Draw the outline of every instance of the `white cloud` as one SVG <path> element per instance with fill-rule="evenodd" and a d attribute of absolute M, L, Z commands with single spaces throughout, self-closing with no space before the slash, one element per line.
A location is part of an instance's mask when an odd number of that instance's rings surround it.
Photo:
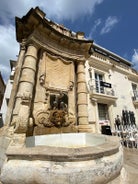
<path fill-rule="evenodd" d="M 138 70 L 138 49 L 134 49 L 134 54 L 132 56 L 132 63 L 134 64 L 134 68 Z"/>
<path fill-rule="evenodd" d="M 72 20 L 72 21 L 78 18 L 83 15 L 89 15 L 93 13 L 95 9 L 95 6 L 103 2 L 103 0 L 74 0 L 60 0 L 56 1 L 54 0 L 50 0 L 45 2 L 43 2 L 39 5 L 42 6 L 49 16 L 53 18 L 53 17 L 55 18 L 56 16 L 56 20 Z"/>
<path fill-rule="evenodd" d="M 33 6 L 35 6 L 36 2 L 36 0 L 32 1 L 34 0 L 10 0 L 12 1 L 7 0 L 4 0 L 0 1 L 0 17 L 2 24 L 10 24 L 12 20 L 13 21 L 14 21 L 14 17 L 17 16 L 22 16 L 27 13 L 28 10 Z"/>
<path fill-rule="evenodd" d="M 102 22 L 100 18 L 98 19 L 94 22 L 94 25 L 91 30 L 89 34 L 88 39 L 90 39 L 94 37 L 95 36 L 93 36 L 97 29 L 101 24 Z"/>
<path fill-rule="evenodd" d="M 40 6 L 39 7 L 49 16 L 47 17 L 53 18 L 56 20 L 74 20 L 82 15 L 88 15 L 93 13 L 95 9 L 95 6 L 103 2 L 105 0 L 74 0 L 49 0 L 45 1 L 39 0 L 13 0 L 11 1 L 7 0 L 3 0 L 5 1 L 0 1 L 0 17 L 3 23 L 9 23 L 10 20 L 16 16 L 22 16 L 32 7 Z"/>
<path fill-rule="evenodd" d="M 105 21 L 101 18 L 97 19 L 98 20 L 95 20 L 94 24 L 89 34 L 88 39 L 94 38 L 95 32 L 96 34 L 100 32 L 101 35 L 105 34 L 111 31 L 115 25 L 116 24 L 120 21 L 116 18 L 118 17 L 113 16 L 109 16 Z"/>
<path fill-rule="evenodd" d="M 101 30 L 100 34 L 105 34 L 111 31 L 111 30 L 115 25 L 116 24 L 120 21 L 116 18 L 118 17 L 113 16 L 109 16 L 106 20 L 104 26 Z"/>
<path fill-rule="evenodd" d="M 4 80 L 7 80 L 8 76 L 6 76 L 10 74 L 9 60 L 12 59 L 17 59 L 16 56 L 18 53 L 18 43 L 16 41 L 15 35 L 15 31 L 14 26 L 10 25 L 5 26 L 5 27 L 1 25 L 0 26 L 0 33 L 1 37 L 0 42 L 0 70 L 2 74 L 2 75 L 4 78 Z"/>
<path fill-rule="evenodd" d="M 0 71 L 2 75 L 3 79 L 6 85 L 8 78 L 8 77 L 10 73 L 10 67 L 2 64 L 0 64 Z"/>
<path fill-rule="evenodd" d="M 16 41 L 14 24 L 15 16 L 20 17 L 24 16 L 30 9 L 31 7 L 36 8 L 34 7 L 38 6 L 46 13 L 47 17 L 55 21 L 71 20 L 73 21 L 81 16 L 89 15 L 93 14 L 94 11 L 96 6 L 97 5 L 103 2 L 104 0 L 73 0 L 3 0 L 1 1 L 0 2 L 0 35 L 2 35 L 0 41 L 0 70 L 2 74 L 7 81 L 7 77 L 8 79 L 7 73 L 9 73 L 9 61 L 10 59 L 14 59 L 18 53 L 18 45 Z"/>

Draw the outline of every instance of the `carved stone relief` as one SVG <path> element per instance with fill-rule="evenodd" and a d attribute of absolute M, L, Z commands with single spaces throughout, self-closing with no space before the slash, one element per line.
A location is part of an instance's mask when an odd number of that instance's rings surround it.
<path fill-rule="evenodd" d="M 48 87 L 60 89 L 64 90 L 68 90 L 69 83 L 70 79 L 71 71 L 71 62 L 62 60 L 61 59 L 47 54 L 46 56 L 45 54 L 46 66 L 46 81 L 45 81 L 48 86 Z"/>
<path fill-rule="evenodd" d="M 54 126 L 58 128 L 61 127 L 65 127 L 75 123 L 75 107 L 74 94 L 75 96 L 74 87 L 74 67 L 72 62 L 68 61 L 64 61 L 63 59 L 53 56 L 50 55 L 43 51 L 43 55 L 39 61 L 37 76 L 36 87 L 34 101 L 34 105 L 33 114 L 35 126 L 42 127 L 52 127 Z M 70 104 L 74 104 L 74 105 L 70 105 Z"/>

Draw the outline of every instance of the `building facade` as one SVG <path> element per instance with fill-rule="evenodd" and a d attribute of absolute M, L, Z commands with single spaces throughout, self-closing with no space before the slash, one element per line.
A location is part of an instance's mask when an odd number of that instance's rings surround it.
<path fill-rule="evenodd" d="M 86 67 L 85 69 L 87 85 L 88 93 L 88 103 L 89 123 L 91 123 L 93 127 L 94 131 L 101 132 L 101 125 L 107 125 L 111 126 L 112 131 L 114 131 L 116 127 L 116 120 L 119 119 L 119 123 L 125 125 L 136 124 L 138 121 L 138 72 L 132 68 L 132 63 L 104 48 L 94 43 L 93 44 L 92 49 L 92 53 L 90 57 L 86 62 Z"/>
<path fill-rule="evenodd" d="M 1 127 L 2 127 L 5 121 L 7 109 L 11 93 L 11 92 L 13 85 L 15 71 L 16 61 L 10 60 L 11 73 L 6 85 L 5 90 L 3 97 L 3 99 L 0 111 L 1 117 Z"/>

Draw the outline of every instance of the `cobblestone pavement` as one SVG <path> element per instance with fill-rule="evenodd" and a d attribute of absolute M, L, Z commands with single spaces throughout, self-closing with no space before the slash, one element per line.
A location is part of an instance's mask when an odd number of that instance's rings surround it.
<path fill-rule="evenodd" d="M 124 171 L 122 171 L 122 176 L 124 177 L 124 181 L 125 183 L 123 184 L 138 184 L 138 148 L 137 150 L 135 149 L 124 149 Z"/>
<path fill-rule="evenodd" d="M 137 150 L 135 149 L 124 149 L 124 161 L 123 168 L 122 168 L 120 176 L 113 181 L 108 183 L 109 184 L 138 184 L 138 148 Z"/>

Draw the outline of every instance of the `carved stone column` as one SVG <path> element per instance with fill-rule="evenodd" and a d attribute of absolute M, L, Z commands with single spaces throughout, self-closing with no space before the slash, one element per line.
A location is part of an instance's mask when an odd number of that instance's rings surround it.
<path fill-rule="evenodd" d="M 78 98 L 77 102 L 78 108 L 78 118 L 79 128 L 79 132 L 87 132 L 91 131 L 90 126 L 88 122 L 88 112 L 87 105 L 88 107 L 87 96 L 86 84 L 85 75 L 84 62 L 79 62 L 77 68 L 77 96 Z"/>
<path fill-rule="evenodd" d="M 25 54 L 26 50 L 25 44 L 25 40 L 24 39 L 20 45 L 20 50 L 17 62 L 15 74 L 14 79 L 14 81 L 11 93 L 10 99 L 8 104 L 8 108 L 7 110 L 5 123 L 6 125 L 10 125 L 11 121 L 11 117 L 13 112 L 13 108 L 17 105 L 14 103 L 17 103 L 16 95 L 18 88 L 18 84 L 20 76 L 21 70 L 21 68 L 23 64 Z M 19 107 L 18 108 L 19 110 Z"/>
<path fill-rule="evenodd" d="M 33 94 L 33 90 L 35 83 L 36 64 L 37 60 L 37 49 L 34 45 L 30 44 L 31 45 L 28 45 L 26 53 L 24 59 L 24 63 L 22 67 L 21 76 L 19 82 L 19 86 L 18 90 L 17 97 L 19 103 L 16 103 L 16 105 L 14 111 L 14 112 L 18 112 L 18 115 L 13 118 L 12 123 L 13 124 L 15 124 L 15 132 L 18 133 L 24 133 L 27 131 L 29 124 L 30 119 L 31 103 Z"/>
<path fill-rule="evenodd" d="M 75 85 L 75 84 L 74 80 L 75 82 L 74 75 L 75 77 L 75 72 L 74 63 L 71 63 L 70 66 L 70 79 L 69 83 L 68 98 L 68 108 L 70 120 L 71 118 L 75 124 L 76 120 L 76 111 L 75 104 L 76 106 L 75 101 L 75 88 L 76 90 Z"/>

